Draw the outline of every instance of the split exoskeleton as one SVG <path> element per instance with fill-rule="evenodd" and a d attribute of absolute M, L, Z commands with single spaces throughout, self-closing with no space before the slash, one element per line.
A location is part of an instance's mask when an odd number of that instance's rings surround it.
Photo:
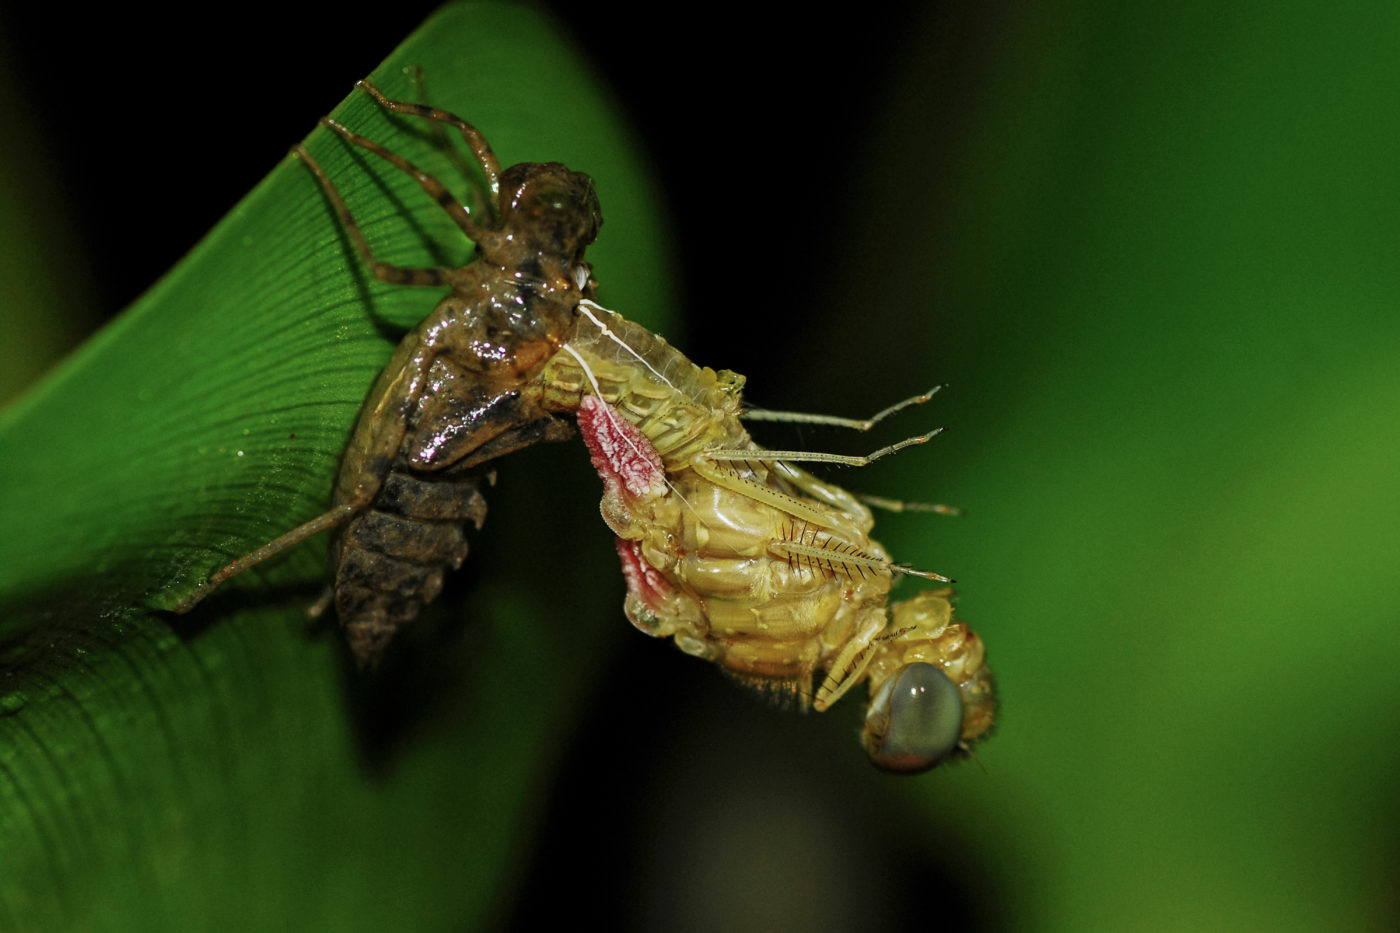
<path fill-rule="evenodd" d="M 343 458 L 330 510 L 232 562 L 210 577 L 176 608 L 186 612 L 223 581 L 323 530 L 335 529 L 332 584 L 314 612 L 333 602 L 359 664 L 376 664 L 391 636 L 440 591 L 443 574 L 466 558 L 465 524 L 481 527 L 486 509 L 481 487 L 495 458 L 537 442 L 563 440 L 573 432 L 561 415 L 575 415 L 604 484 L 603 517 L 615 535 L 628 586 L 626 613 L 637 627 L 711 661 L 746 683 L 820 712 L 863 679 L 872 689 L 863 740 L 874 762 L 887 770 L 920 771 L 953 754 L 962 754 L 991 727 L 995 704 L 981 640 L 953 617 L 948 589 L 932 590 L 890 607 L 887 594 L 898 573 L 947 579 L 894 563 L 871 537 L 872 515 L 857 497 L 792 465 L 805 460 L 863 463 L 933 436 L 925 434 L 861 458 L 761 449 L 741 426 L 743 377 L 696 366 L 659 337 L 592 302 L 594 283 L 584 255 L 602 220 L 591 179 L 558 163 L 523 163 L 501 171 L 481 133 L 457 116 L 422 105 L 390 100 L 366 81 L 360 84 L 384 109 L 456 128 L 474 155 L 487 184 L 485 216 L 475 218 L 437 180 L 401 157 L 326 117 L 322 123 L 344 138 L 412 176 L 477 246 L 477 257 L 465 267 L 408 269 L 378 262 L 331 179 L 302 146 L 294 150 L 310 169 L 372 275 L 389 283 L 450 287 L 450 293 L 401 343 L 367 397 Z M 786 416 L 787 420 L 840 422 L 811 416 Z"/>
<path fill-rule="evenodd" d="M 476 159 L 487 186 L 485 217 L 473 217 L 436 178 L 394 153 L 327 117 L 320 122 L 351 144 L 363 148 L 410 175 L 477 246 L 477 257 L 464 267 L 405 268 L 377 261 L 334 183 L 303 145 L 292 151 L 310 169 L 370 273 L 385 283 L 451 288 L 431 314 L 405 336 L 366 397 L 341 462 L 330 510 L 226 565 L 198 586 L 174 611 L 187 612 L 224 581 L 319 532 L 332 529 L 332 580 L 314 615 L 333 603 L 355 659 L 362 668 L 377 664 L 392 636 L 440 592 L 445 571 L 458 568 L 467 555 L 466 523 L 480 529 L 487 508 L 480 488 L 493 477 L 486 469 L 491 460 L 537 442 L 563 440 L 573 435 L 569 424 L 538 408 L 522 387 L 537 381 L 544 364 L 572 334 L 577 302 L 592 294 L 593 282 L 583 251 L 595 239 L 602 219 L 591 179 L 558 163 L 522 163 L 503 170 L 481 133 L 458 116 L 420 104 L 390 100 L 367 81 L 358 84 L 389 112 L 421 117 L 457 129 Z"/>

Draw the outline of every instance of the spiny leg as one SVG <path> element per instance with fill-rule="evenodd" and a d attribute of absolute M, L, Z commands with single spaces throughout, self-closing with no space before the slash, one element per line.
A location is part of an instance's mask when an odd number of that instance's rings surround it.
<path fill-rule="evenodd" d="M 790 516 L 820 528 L 836 528 L 831 510 L 819 504 L 790 495 L 751 476 L 743 475 L 708 462 L 703 454 L 692 461 L 691 468 L 709 482 L 774 508 Z M 863 565 L 883 569 L 891 573 L 897 573 L 950 583 L 955 581 L 936 572 L 919 570 L 907 565 L 885 560 L 874 560 Z M 774 542 L 774 550 L 794 557 L 822 557 L 801 542 Z M 849 517 L 849 513 L 837 508 L 835 510 Z"/>
<path fill-rule="evenodd" d="M 297 145 L 292 151 L 295 156 L 303 161 L 312 172 L 333 208 L 341 224 L 372 275 L 381 281 L 391 284 L 422 286 L 441 286 L 447 284 L 450 270 L 442 267 L 403 267 L 376 260 L 368 243 L 349 209 L 334 184 L 319 164 L 302 145 Z"/>
<path fill-rule="evenodd" d="M 855 515 L 859 510 L 853 506 L 857 503 L 891 512 L 926 512 L 952 516 L 963 515 L 962 509 L 948 505 L 900 500 L 863 493 L 854 493 L 820 480 L 790 463 L 780 461 L 770 465 L 774 473 L 807 495 L 848 514 Z"/>
<path fill-rule="evenodd" d="M 479 130 L 463 119 L 449 112 L 423 104 L 391 100 L 367 80 L 360 80 L 356 86 L 365 90 L 385 109 L 395 113 L 413 115 L 447 124 L 458 129 L 480 165 L 493 195 L 498 194 L 500 170 L 499 163 L 493 151 Z"/>
<path fill-rule="evenodd" d="M 757 501 L 770 505 L 794 517 L 803 519 L 823 527 L 831 527 L 831 518 L 826 510 L 831 510 L 858 520 L 864 511 L 858 504 L 857 497 L 838 486 L 824 482 L 787 462 L 794 459 L 819 459 L 836 458 L 837 462 L 844 462 L 840 455 L 794 451 L 771 451 L 760 448 L 745 450 L 706 450 L 692 460 L 691 468 L 703 478 Z M 770 462 L 774 472 L 817 501 L 811 502 L 785 492 L 755 476 L 743 474 L 721 465 L 735 462 L 753 463 Z M 845 458 L 845 462 L 869 462 L 869 458 Z M 921 439 L 915 438 L 894 447 L 905 446 Z"/>
<path fill-rule="evenodd" d="M 740 416 L 745 420 L 834 426 L 848 428 L 864 432 L 869 430 L 882 421 L 907 407 L 927 402 L 944 387 L 940 385 L 920 394 L 904 399 L 865 419 L 853 419 L 836 416 L 799 412 L 777 411 L 762 409 L 747 409 Z"/>
<path fill-rule="evenodd" d="M 813 707 L 818 712 L 823 712 L 843 696 L 851 688 L 863 679 L 875 649 L 881 644 L 898 640 L 915 630 L 912 625 L 864 639 L 859 636 L 853 639 L 836 658 L 817 691 Z"/>
<path fill-rule="evenodd" d="M 854 503 L 864 498 L 821 480 L 791 464 L 792 460 L 824 462 L 845 465 L 862 466 L 907 447 L 926 442 L 941 432 L 941 427 L 925 435 L 916 436 L 878 450 L 865 457 L 851 457 L 821 452 L 753 450 L 706 450 L 691 463 L 694 470 L 709 481 L 822 527 L 830 527 L 831 520 L 818 506 L 784 492 L 752 476 L 747 476 L 718 465 L 727 462 L 768 462 L 775 474 L 788 480 L 799 490 L 826 506 L 850 517 L 859 519 L 861 510 Z M 951 583 L 952 579 L 936 572 L 919 570 L 909 565 L 888 562 L 887 569 L 891 572 Z M 910 503 L 875 497 L 877 505 L 890 506 L 892 510 L 923 510 L 957 514 L 948 507 Z"/>
<path fill-rule="evenodd" d="M 444 152 L 468 187 L 467 210 L 472 217 L 484 216 L 488 225 L 492 222 L 496 206 L 494 198 L 488 196 L 476 179 L 476 172 L 484 172 L 480 162 L 470 163 L 464 158 L 459 148 L 451 143 L 445 126 L 439 121 L 432 121 L 430 125 L 433 138 L 440 149 Z M 428 99 L 424 70 L 421 65 L 405 67 L 404 71 L 411 74 L 418 104 L 425 107 Z"/>
<path fill-rule="evenodd" d="M 925 512 L 953 516 L 962 516 L 963 510 L 957 507 L 941 504 L 899 500 L 870 494 L 849 492 L 841 487 L 820 480 L 811 474 L 787 462 L 779 462 L 771 465 L 773 473 L 806 495 L 856 518 L 861 514 L 860 504 L 890 512 Z"/>
<path fill-rule="evenodd" d="M 953 583 L 951 579 L 935 572 L 919 570 L 907 565 L 869 554 L 852 542 L 841 540 L 830 534 L 823 540 L 819 529 L 810 528 L 805 524 L 799 531 L 794 520 L 792 525 L 783 529 L 783 537 L 769 544 L 770 551 L 783 556 L 794 569 L 805 569 L 823 572 L 834 576 L 839 572 L 854 581 L 856 576 L 866 578 L 866 570 L 915 576 L 940 582 Z"/>
<path fill-rule="evenodd" d="M 445 185 L 410 161 L 328 117 L 323 117 L 320 122 L 340 135 L 349 142 L 374 154 L 412 177 L 425 192 L 446 212 L 469 239 L 479 243 L 491 236 L 490 232 L 476 224 L 468 212 Z"/>
<path fill-rule="evenodd" d="M 878 635 L 886 624 L 886 612 L 881 609 L 867 614 L 852 637 L 833 660 L 814 698 L 813 709 L 818 712 L 823 712 L 839 699 L 862 678 L 871 660 L 873 648 L 879 641 Z"/>
<path fill-rule="evenodd" d="M 236 559 L 206 579 L 188 596 L 174 607 L 173 611 L 178 614 L 186 613 L 214 591 L 218 586 L 237 575 L 320 532 L 336 527 L 350 518 L 364 506 L 344 503 L 289 531 L 256 549 Z"/>
<path fill-rule="evenodd" d="M 939 428 L 925 434 L 912 437 L 879 449 L 865 456 L 842 455 L 823 452 L 801 451 L 722 449 L 706 450 L 703 455 L 707 459 L 724 462 L 816 462 L 847 466 L 864 466 L 911 446 L 919 445 L 927 442 L 942 432 L 943 428 Z"/>
<path fill-rule="evenodd" d="M 961 516 L 965 513 L 961 508 L 944 504 L 918 502 L 897 500 L 875 495 L 860 493 L 854 493 L 855 498 L 869 506 L 891 512 L 899 513 L 908 511 L 915 512 L 926 512 L 951 516 Z"/>
<path fill-rule="evenodd" d="M 897 500 L 885 497 L 858 493 L 847 493 L 836 488 L 842 501 L 833 501 L 828 492 L 834 489 L 802 471 L 783 463 L 776 463 L 774 468 L 777 473 L 806 493 L 845 511 L 850 511 L 848 503 L 852 498 L 872 507 L 894 512 L 915 511 L 951 515 L 962 515 L 962 510 L 948 505 Z M 945 386 L 939 385 L 919 394 L 902 400 L 865 419 L 850 419 L 842 417 L 800 412 L 773 411 L 761 409 L 746 410 L 740 415 L 744 420 L 843 427 L 864 432 L 889 417 L 906 408 L 927 402 Z M 864 462 L 892 451 L 878 451 Z M 803 459 L 818 459 L 824 462 L 832 462 L 823 457 Z M 845 461 L 837 461 L 849 465 L 864 465 Z M 918 442 L 913 438 L 904 444 Z"/>

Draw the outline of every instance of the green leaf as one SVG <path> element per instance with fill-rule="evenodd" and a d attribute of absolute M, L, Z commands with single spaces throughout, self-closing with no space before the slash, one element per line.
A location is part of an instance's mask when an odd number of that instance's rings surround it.
<path fill-rule="evenodd" d="M 433 309 L 438 293 L 370 283 L 306 167 L 288 156 L 152 291 L 1 415 L 0 639 L 7 667 L 0 679 L 0 928 L 202 929 L 207 928 L 458 929 L 478 922 L 509 893 L 508 857 L 523 826 L 525 795 L 547 764 L 573 705 L 616 628 L 611 600 L 538 638 L 541 561 L 556 586 L 585 588 L 605 575 L 569 561 L 548 508 L 529 516 L 528 491 L 516 494 L 516 515 L 487 517 L 492 551 L 471 557 L 472 587 L 424 616 L 420 646 L 409 636 L 403 665 L 390 664 L 371 683 L 351 675 L 334 633 L 308 630 L 302 615 L 325 572 L 325 546 L 307 544 L 235 580 L 186 618 L 160 613 L 212 569 L 326 508 L 336 465 L 361 400 L 402 330 Z M 599 298 L 654 326 L 667 302 L 667 255 L 654 195 L 618 117 L 577 53 L 534 11 L 513 5 L 463 4 L 446 7 L 394 52 L 371 76 L 393 98 L 418 96 L 408 67 L 422 66 L 430 102 L 464 115 L 482 129 L 504 162 L 558 160 L 594 176 L 607 223 L 591 258 L 603 283 Z M 318 127 L 307 144 L 338 184 L 381 260 L 410 264 L 465 260 L 470 247 L 415 184 Z M 334 117 L 449 179 L 454 168 L 419 125 L 387 116 L 358 91 L 333 111 Z M 319 105 L 305 102 L 309 126 Z"/>
<path fill-rule="evenodd" d="M 1078 2 L 1047 8 L 1045 20 L 997 27 L 985 95 L 965 137 L 951 144 L 944 125 L 926 117 L 950 97 L 934 56 L 909 56 L 879 152 L 892 202 L 935 152 L 945 152 L 947 207 L 935 218 L 906 216 L 881 256 L 892 265 L 918 254 L 928 265 L 905 264 L 938 307 L 939 376 L 954 386 L 939 403 L 949 425 L 938 486 L 968 514 L 906 544 L 884 522 L 877 533 L 896 555 L 932 554 L 959 579 L 960 609 L 985 639 L 1003 704 L 998 733 L 978 751 L 986 770 L 961 769 L 908 788 L 940 828 L 995 926 L 1045 930 L 1394 929 L 1397 682 L 1400 412 L 1400 283 L 1398 194 L 1400 7 L 1379 3 L 1322 12 L 1312 4 L 1174 5 L 1170 12 L 1144 5 Z M 946 26 L 931 16 L 919 38 L 931 44 Z M 861 270 L 888 295 L 886 268 Z"/>

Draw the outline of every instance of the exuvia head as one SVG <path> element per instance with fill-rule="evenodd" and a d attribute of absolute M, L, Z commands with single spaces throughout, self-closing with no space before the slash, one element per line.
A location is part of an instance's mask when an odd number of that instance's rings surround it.
<path fill-rule="evenodd" d="M 497 220 L 493 227 L 494 249 L 525 250 L 540 254 L 543 261 L 556 260 L 570 268 L 581 259 L 584 251 L 596 238 L 602 222 L 601 211 L 591 178 L 585 174 L 570 170 L 562 163 L 518 163 L 505 170 L 500 177 Z"/>

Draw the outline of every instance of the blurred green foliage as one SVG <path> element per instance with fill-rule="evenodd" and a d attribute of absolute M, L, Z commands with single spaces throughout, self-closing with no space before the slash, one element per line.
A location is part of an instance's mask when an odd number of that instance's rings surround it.
<path fill-rule="evenodd" d="M 1138 4 L 1059 4 L 997 26 L 985 99 L 938 185 L 951 199 L 937 226 L 904 225 L 908 253 L 932 257 L 937 320 L 930 332 L 955 407 L 938 483 L 969 515 L 936 537 L 962 587 L 964 612 L 985 634 L 1004 695 L 1003 729 L 982 755 L 990 775 L 964 770 L 953 788 L 931 782 L 915 791 L 943 818 L 951 795 L 1014 924 L 1059 929 L 1387 929 L 1397 922 L 1396 663 L 1400 658 L 1400 534 L 1400 120 L 1400 10 L 1388 4 L 1144 7 Z M 919 173 L 919 153 L 943 146 L 938 127 L 919 122 L 921 101 L 938 93 L 930 72 L 912 59 L 892 103 L 877 186 Z"/>

